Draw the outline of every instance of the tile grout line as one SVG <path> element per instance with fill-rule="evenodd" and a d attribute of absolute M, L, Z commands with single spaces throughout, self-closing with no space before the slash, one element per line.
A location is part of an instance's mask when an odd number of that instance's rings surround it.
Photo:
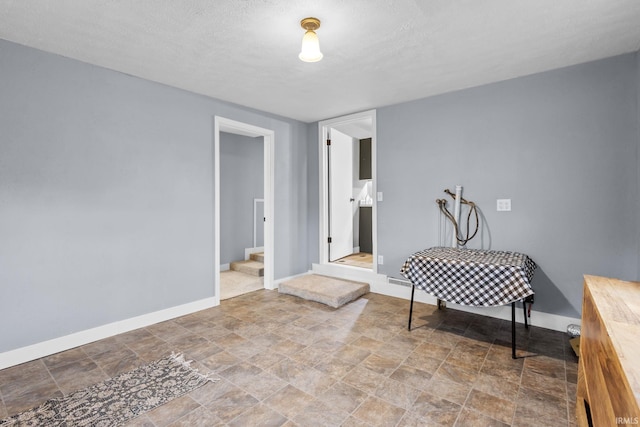
<path fill-rule="evenodd" d="M 399 317 L 393 312 L 401 307 L 397 304 L 387 304 L 387 300 L 372 298 L 373 303 L 368 307 L 374 309 L 360 314 L 359 310 L 337 312 L 345 315 L 336 317 L 333 317 L 320 307 L 316 310 L 315 305 L 293 306 L 289 305 L 289 301 L 283 304 L 282 300 L 277 300 L 270 297 L 267 299 L 255 295 L 245 300 L 239 300 L 233 303 L 233 307 L 224 311 L 213 311 L 206 315 L 195 316 L 187 322 L 180 324 L 176 323 L 182 330 L 194 335 L 203 338 L 202 344 L 210 343 L 212 346 L 217 345 L 217 338 L 208 338 L 195 331 L 198 330 L 198 321 L 208 323 L 212 325 L 217 325 L 227 331 L 227 335 L 234 333 L 240 336 L 249 343 L 254 339 L 261 335 L 255 335 L 252 330 L 247 330 L 248 335 L 236 332 L 243 330 L 242 328 L 254 325 L 258 328 L 262 328 L 263 334 L 270 332 L 282 339 L 277 342 L 287 341 L 287 340 L 305 349 L 313 348 L 316 343 L 326 339 L 331 339 L 331 331 L 345 337 L 350 337 L 344 341 L 338 340 L 341 344 L 336 349 L 329 352 L 332 358 L 336 357 L 338 349 L 348 346 L 352 346 L 360 351 L 364 350 L 368 352 L 367 358 L 374 354 L 380 357 L 386 357 L 378 353 L 396 342 L 399 349 L 396 355 L 401 356 L 399 359 L 391 358 L 398 361 L 397 365 L 387 374 L 383 375 L 381 381 L 392 380 L 418 393 L 418 396 L 426 390 L 413 386 L 414 382 L 406 382 L 390 377 L 402 366 L 408 361 L 412 354 L 417 354 L 416 349 L 422 345 L 432 343 L 434 328 L 443 324 L 442 319 L 437 325 L 428 327 L 431 333 L 427 334 L 420 333 L 420 338 L 415 339 L 415 347 L 406 346 L 406 343 L 398 343 L 394 340 L 400 338 L 404 339 L 412 337 L 406 333 L 405 328 L 398 326 L 385 327 L 382 331 L 372 330 L 371 336 L 365 335 L 356 331 L 363 331 L 371 321 L 376 321 L 397 322 Z M 287 308 L 295 308 L 295 314 L 294 319 L 300 321 L 301 328 L 305 330 L 316 339 L 313 342 L 308 344 L 298 342 L 277 333 L 277 330 L 288 323 L 273 321 L 263 327 L 259 316 L 256 311 L 247 309 L 242 307 L 241 301 L 251 301 L 268 304 L 264 307 L 274 316 L 282 316 L 287 310 Z M 284 384 L 275 391 L 269 386 L 258 389 L 272 393 L 258 400 L 258 404 L 263 404 L 268 408 L 294 424 L 294 420 L 286 417 L 277 410 L 266 404 L 265 401 L 288 385 L 292 385 L 288 380 L 284 380 L 280 377 L 272 373 L 268 369 L 274 366 L 274 363 L 270 363 L 264 368 L 258 366 L 251 362 L 252 357 L 268 351 L 272 351 L 281 356 L 277 360 L 289 360 L 298 364 L 307 365 L 307 363 L 297 362 L 285 354 L 272 350 L 272 346 L 267 346 L 251 356 L 247 357 L 248 352 L 243 351 L 240 349 L 237 357 L 238 361 L 229 367 L 233 366 L 239 363 L 247 363 L 260 369 L 261 373 L 265 372 L 283 381 Z M 377 397 L 375 393 L 382 387 L 377 381 L 373 392 L 366 392 L 363 397 L 364 398 L 347 416 L 347 420 L 362 408 L 363 404 L 370 398 L 381 399 L 381 402 L 385 402 L 396 407 L 396 404 L 382 397 Z M 355 363 L 352 362 L 357 359 L 353 359 L 341 360 L 346 364 L 352 365 L 350 369 L 340 376 L 331 375 L 335 380 L 331 386 L 341 383 L 354 387 L 343 381 L 352 371 L 358 367 L 362 367 L 366 358 Z M 466 406 L 469 404 L 471 392 L 472 392 L 478 379 L 477 376 L 475 382 L 471 384 L 456 416 L 454 422 L 458 423 L 462 418 L 463 411 L 470 410 L 478 414 L 485 416 L 485 415 Z M 567 409 L 566 413 L 567 421 L 571 424 L 568 418 L 569 416 L 569 384 L 567 381 L 567 376 L 569 369 L 569 363 L 566 359 L 566 351 L 561 353 L 564 359 L 564 399 Z M 460 343 L 465 342 L 461 339 L 456 341 L 451 347 L 445 357 L 440 360 L 431 377 L 427 382 L 431 380 L 442 366 L 446 363 L 448 358 L 455 354 L 457 347 L 459 352 L 464 351 L 464 347 L 460 347 Z M 383 346 L 373 351 L 367 349 L 353 344 L 359 337 L 366 337 L 382 342 Z M 405 404 L 399 407 L 403 409 L 404 413 L 397 422 L 401 424 L 403 420 L 414 418 L 411 414 L 417 415 L 417 412 L 412 411 L 413 405 L 418 397 L 416 397 L 411 404 Z M 489 346 L 487 351 L 477 371 L 479 373 L 483 368 L 487 366 L 491 349 L 497 348 L 496 339 L 494 339 Z M 522 394 L 522 383 L 524 376 L 524 366 L 522 366 L 518 380 L 515 404 L 516 410 L 518 396 Z M 321 372 L 323 376 L 329 375 L 316 367 L 323 361 L 313 363 L 314 357 L 310 352 L 307 359 L 313 365 L 311 368 Z M 129 350 L 135 357 L 139 358 L 141 353 L 135 351 L 127 344 L 123 342 L 118 345 Z M 147 331 L 150 335 L 156 338 L 165 345 L 174 346 L 170 342 L 148 330 Z M 471 325 L 476 324 L 478 329 L 488 325 L 483 325 L 482 321 L 476 319 L 474 322 L 468 322 L 467 330 Z M 62 392 L 56 380 L 53 376 L 49 367 L 45 365 L 48 373 L 58 390 Z M 233 382 L 229 381 L 229 383 L 246 393 L 253 396 L 249 391 Z M 210 356 L 197 356 L 193 359 L 201 363 Z M 312 394 L 314 401 L 325 402 L 320 397 L 321 394 Z M 88 356 L 96 365 L 104 374 L 104 368 L 98 364 L 94 357 Z M 481 338 L 469 336 L 460 337 L 466 339 L 473 341 L 482 340 Z M 150 356 L 152 352 L 142 348 L 141 347 L 140 351 Z M 199 347 L 192 351 L 204 354 L 204 350 Z M 173 334 L 163 330 L 160 334 L 164 336 L 168 336 Z M 457 318 L 452 318 L 452 324 L 460 325 Z M 335 372 L 339 372 L 347 367 L 345 366 L 336 368 Z M 295 334 L 296 329 L 291 329 L 287 335 Z M 323 325 L 325 326 L 310 331 L 314 326 Z M 314 350 L 322 352 L 322 348 L 326 349 L 331 347 L 321 347 Z M 228 347 L 220 347 L 220 351 L 227 351 Z M 515 417 L 515 410 L 510 423 L 513 424 Z M 310 323 L 304 319 L 315 319 L 315 321 Z M 187 324 L 194 327 L 194 329 L 184 326 L 182 326 Z M 198 403 L 199 407 L 205 407 L 199 401 Z M 363 421 L 354 416 L 353 420 Z M 235 322 L 230 322 L 229 318 L 235 319 Z M 271 360 L 271 355 L 264 362 Z M 375 305 L 381 302 L 385 303 L 381 305 Z M 331 323 L 332 318 L 337 320 Z M 358 390 L 362 391 L 359 387 L 354 388 Z M 235 419 L 242 414 L 240 414 L 232 419 Z M 362 323 L 358 320 L 364 319 Z M 379 339 L 373 338 L 376 335 Z M 290 352 L 290 355 L 296 354 Z M 467 365 L 461 365 L 462 368 Z M 317 333 L 320 335 L 312 335 Z M 1 394 L 0 398 L 4 398 Z M 391 416 L 391 412 L 387 415 Z"/>
<path fill-rule="evenodd" d="M 471 386 L 466 397 L 464 402 L 461 406 L 460 412 L 458 414 L 455 421 L 454 422 L 454 426 L 456 425 L 461 416 L 464 409 L 472 410 L 466 406 L 467 402 L 468 401 L 471 394 L 471 393 L 474 389 L 475 382 L 474 381 L 474 385 Z M 492 343 L 490 345 L 487 351 L 480 367 L 478 371 L 478 375 L 479 374 L 481 373 L 489 354 L 495 342 L 495 338 Z M 477 377 L 476 380 L 477 382 Z M 514 412 L 515 414 L 515 409 Z M 486 414 L 481 414 L 484 415 Z"/>

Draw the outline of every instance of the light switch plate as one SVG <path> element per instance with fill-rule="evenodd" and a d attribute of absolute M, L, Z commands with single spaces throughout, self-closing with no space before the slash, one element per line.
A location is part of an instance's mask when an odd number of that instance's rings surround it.
<path fill-rule="evenodd" d="M 511 211 L 511 199 L 497 199 L 497 211 Z"/>
<path fill-rule="evenodd" d="M 377 192 L 377 201 L 382 202 L 383 200 L 383 193 L 381 192 Z"/>

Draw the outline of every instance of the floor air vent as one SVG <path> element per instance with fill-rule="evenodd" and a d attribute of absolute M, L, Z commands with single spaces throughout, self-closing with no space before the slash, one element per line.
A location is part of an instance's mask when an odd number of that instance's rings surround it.
<path fill-rule="evenodd" d="M 392 277 L 389 277 L 388 279 L 388 283 L 391 284 L 398 285 L 402 286 L 409 287 L 411 286 L 411 282 L 409 280 L 405 279 L 400 279 Z"/>

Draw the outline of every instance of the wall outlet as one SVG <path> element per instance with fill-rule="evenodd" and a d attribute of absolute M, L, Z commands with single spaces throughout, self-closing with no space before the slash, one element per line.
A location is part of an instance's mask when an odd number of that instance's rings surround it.
<path fill-rule="evenodd" d="M 382 202 L 383 200 L 383 193 L 381 192 L 377 192 L 377 201 Z"/>
<path fill-rule="evenodd" d="M 382 255 L 378 255 L 378 265 L 382 265 L 384 264 L 384 260 Z"/>
<path fill-rule="evenodd" d="M 497 211 L 511 211 L 511 199 L 497 199 Z"/>

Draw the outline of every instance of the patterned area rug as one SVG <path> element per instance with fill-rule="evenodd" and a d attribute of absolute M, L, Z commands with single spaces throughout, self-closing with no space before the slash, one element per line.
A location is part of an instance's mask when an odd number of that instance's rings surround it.
<path fill-rule="evenodd" d="M 172 355 L 87 388 L 75 392 L 63 398 L 49 400 L 37 407 L 0 421 L 0 426 L 89 426 L 96 427 L 117 426 L 173 399 L 181 396 L 213 380 L 191 368 L 182 355 Z"/>

